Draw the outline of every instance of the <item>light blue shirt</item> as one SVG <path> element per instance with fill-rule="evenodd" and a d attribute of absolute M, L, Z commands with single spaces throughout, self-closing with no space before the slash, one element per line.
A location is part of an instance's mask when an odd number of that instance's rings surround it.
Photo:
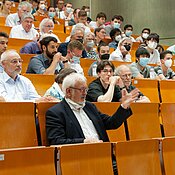
<path fill-rule="evenodd" d="M 40 97 L 36 91 L 35 88 L 29 79 L 21 75 L 18 75 L 16 79 L 17 80 L 13 80 L 4 70 L 1 74 L 0 72 L 0 96 L 1 96 L 7 101 L 34 101 Z"/>

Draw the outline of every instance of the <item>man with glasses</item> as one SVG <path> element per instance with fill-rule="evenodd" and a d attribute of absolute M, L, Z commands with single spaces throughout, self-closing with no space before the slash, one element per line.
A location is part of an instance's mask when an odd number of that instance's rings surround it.
<path fill-rule="evenodd" d="M 131 79 L 132 75 L 131 71 L 128 65 L 121 65 L 117 67 L 116 70 L 116 75 L 120 77 L 123 83 L 123 86 L 119 89 L 126 89 L 129 94 L 131 91 L 131 94 L 133 90 L 137 88 L 135 87 L 130 83 L 132 83 Z M 137 102 L 150 102 L 149 98 L 145 96 L 140 92 L 139 93 L 139 94 L 136 100 L 134 101 Z M 122 93 L 120 92 L 119 98 L 123 97 L 122 96 Z"/>
<path fill-rule="evenodd" d="M 14 50 L 6 50 L 1 56 L 1 63 L 4 69 L 2 73 L 0 73 L 0 101 L 44 101 L 48 101 L 52 99 L 53 98 L 41 97 L 39 96 L 35 89 L 35 88 L 29 79 L 21 75 L 20 75 L 22 67 L 22 64 L 23 60 L 21 59 L 19 54 Z"/>
<path fill-rule="evenodd" d="M 120 99 L 121 98 L 120 93 L 120 87 L 123 87 L 123 83 L 120 77 L 118 76 L 114 76 L 114 71 L 115 67 L 114 67 L 113 63 L 107 60 L 103 60 L 105 61 L 100 61 L 98 65 L 97 66 L 97 72 L 98 78 L 93 81 L 89 84 L 89 88 L 86 99 L 87 101 L 96 102 L 118 102 Z"/>
<path fill-rule="evenodd" d="M 62 88 L 64 95 L 65 93 L 65 98 L 59 103 L 49 109 L 46 113 L 46 131 L 48 140 L 50 145 L 70 144 L 81 143 L 90 143 L 105 142 L 109 142 L 109 139 L 106 130 L 112 129 L 116 129 L 122 125 L 122 123 L 133 113 L 129 107 L 131 103 L 135 100 L 138 94 L 137 89 L 131 94 L 126 94 L 123 90 L 122 102 L 121 106 L 117 110 L 111 117 L 105 114 L 100 113 L 95 106 L 95 105 L 89 102 L 86 102 L 87 88 L 86 78 L 82 75 L 77 73 L 72 73 L 66 77 L 63 81 Z M 116 161 L 115 163 L 113 159 L 114 170 L 114 174 L 117 175 L 116 165 Z"/>

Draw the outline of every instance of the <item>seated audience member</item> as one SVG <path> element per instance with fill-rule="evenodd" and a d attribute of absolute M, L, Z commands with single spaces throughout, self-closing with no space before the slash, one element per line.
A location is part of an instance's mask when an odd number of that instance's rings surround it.
<path fill-rule="evenodd" d="M 46 33 L 41 36 L 40 37 L 38 41 L 33 41 L 26 44 L 20 49 L 20 53 L 25 54 L 40 54 L 42 53 L 41 44 L 40 46 L 40 41 L 44 38 L 50 36 L 55 37 L 57 40 L 57 36 L 52 33 L 51 34 L 47 33 Z"/>
<path fill-rule="evenodd" d="M 160 54 L 160 58 L 161 64 L 160 66 L 154 67 L 154 70 L 158 76 L 161 80 L 171 79 L 175 80 L 175 72 L 171 69 L 172 63 L 172 56 L 173 56 L 171 51 L 165 50 L 167 51 L 165 51 Z"/>
<path fill-rule="evenodd" d="M 132 43 L 133 44 L 131 39 L 127 37 L 122 38 L 120 41 L 119 41 L 117 49 L 111 53 L 109 60 L 112 61 L 120 61 L 127 62 L 131 62 L 131 58 L 130 51 L 132 47 Z"/>
<path fill-rule="evenodd" d="M 101 42 L 99 46 L 98 44 L 97 50 L 98 52 L 98 56 L 97 61 L 94 61 L 91 65 L 88 71 L 88 75 L 91 76 L 97 76 L 96 67 L 97 69 L 97 64 L 102 60 L 108 60 L 110 56 L 110 50 L 108 44 L 104 43 L 106 42 Z"/>
<path fill-rule="evenodd" d="M 38 74 L 57 74 L 63 67 L 61 61 L 64 61 L 64 57 L 59 53 L 57 53 L 57 49 L 58 45 L 57 40 L 55 37 L 49 36 L 44 38 L 40 41 L 41 48 L 42 50 L 42 54 L 37 55 L 32 58 L 31 59 L 27 69 L 27 72 L 25 73 Z"/>
<path fill-rule="evenodd" d="M 8 34 L 7 34 L 4 32 L 0 32 L 0 61 L 1 59 L 1 57 L 2 53 L 6 51 L 8 44 L 8 38 L 9 38 Z M 0 73 L 3 72 L 3 68 L 1 64 L 1 62 L 0 63 Z"/>
<path fill-rule="evenodd" d="M 150 29 L 148 28 L 144 28 L 141 33 L 141 36 L 140 36 L 136 38 L 136 42 L 139 42 L 141 44 L 145 44 L 146 47 L 146 42 L 148 37 L 150 33 Z"/>
<path fill-rule="evenodd" d="M 174 56 L 175 54 L 175 45 L 173 45 L 169 47 L 168 46 L 167 50 L 171 51 Z"/>
<path fill-rule="evenodd" d="M 95 42 L 95 37 L 94 33 L 90 32 L 89 33 L 85 33 L 84 40 L 84 44 L 85 50 L 87 54 L 87 58 L 91 58 L 97 60 L 98 59 L 98 55 L 96 51 L 94 50 Z"/>
<path fill-rule="evenodd" d="M 123 87 L 120 89 L 126 89 L 128 93 L 129 93 L 137 87 L 134 87 L 132 84 L 132 83 L 131 79 L 132 75 L 131 71 L 129 67 L 129 65 L 121 65 L 117 67 L 116 70 L 116 75 L 120 77 L 123 83 Z M 140 92 L 139 91 L 139 95 L 135 102 L 150 102 L 149 98 L 145 96 Z M 122 94 L 121 95 L 122 97 Z"/>
<path fill-rule="evenodd" d="M 73 14 L 73 18 L 68 21 L 68 25 L 71 26 L 76 25 L 78 22 L 79 24 L 78 19 L 78 14 L 80 10 L 80 8 L 76 8 L 75 10 L 74 8 Z"/>
<path fill-rule="evenodd" d="M 20 74 L 22 67 L 22 62 L 23 60 L 21 59 L 19 54 L 14 50 L 6 50 L 1 56 L 1 62 L 4 69 L 4 70 L 0 75 L 0 96 L 6 101 L 49 101 L 49 98 L 44 98 L 39 96 L 30 80 L 27 78 L 21 75 Z"/>
<path fill-rule="evenodd" d="M 55 24 L 60 24 L 58 20 L 56 20 L 56 16 L 57 16 L 55 8 L 53 6 L 49 6 L 47 10 L 48 12 L 48 16 L 54 23 Z"/>
<path fill-rule="evenodd" d="M 92 21 L 89 23 L 89 27 L 94 29 L 99 28 L 104 28 L 105 27 L 104 23 L 105 25 L 106 18 L 106 14 L 102 12 L 98 13 L 96 17 L 96 21 Z"/>
<path fill-rule="evenodd" d="M 101 42 L 105 39 L 106 33 L 106 32 L 104 28 L 96 28 L 94 32 L 95 36 L 95 44 L 97 47 L 100 43 Z"/>
<path fill-rule="evenodd" d="M 31 13 L 33 16 L 34 12 L 35 14 L 38 8 L 39 3 L 38 0 L 31 0 L 32 8 Z"/>
<path fill-rule="evenodd" d="M 64 97 L 64 93 L 62 91 L 62 83 L 65 77 L 70 74 L 72 73 L 76 73 L 77 72 L 73 69 L 69 68 L 65 68 L 61 70 L 57 76 L 56 75 L 55 81 L 51 87 L 47 90 L 44 96 L 50 96 L 54 98 L 58 101 L 61 101 Z"/>
<path fill-rule="evenodd" d="M 13 38 L 26 39 L 33 40 L 37 40 L 39 36 L 38 32 L 32 27 L 33 21 L 34 20 L 33 16 L 29 13 L 24 13 L 21 18 L 21 24 L 19 25 L 17 25 L 13 27 L 12 28 L 10 32 L 10 36 L 8 37 Z"/>
<path fill-rule="evenodd" d="M 64 5 L 64 0 L 57 0 L 56 3 L 56 9 L 57 15 L 59 18 L 59 12 L 63 11 Z"/>
<path fill-rule="evenodd" d="M 124 18 L 120 15 L 114 15 L 112 18 L 111 23 L 105 26 L 106 35 L 109 36 L 112 29 L 120 29 L 121 32 L 121 26 L 124 20 Z"/>
<path fill-rule="evenodd" d="M 83 10 L 87 12 L 87 22 L 88 24 L 92 21 L 90 11 L 90 7 L 88 6 L 82 6 L 81 10 Z"/>
<path fill-rule="evenodd" d="M 79 42 L 83 43 L 84 35 L 84 31 L 83 29 L 79 27 L 75 27 L 71 32 L 70 36 L 70 40 L 69 42 L 61 43 L 58 48 L 58 52 L 59 52 L 63 55 L 61 56 L 66 56 L 67 54 L 67 47 L 70 42 L 76 40 L 81 41 Z M 83 50 L 82 55 L 83 58 L 86 58 L 87 56 L 86 52 L 87 51 Z"/>
<path fill-rule="evenodd" d="M 109 47 L 112 48 L 117 49 L 119 41 L 122 39 L 121 34 L 121 30 L 117 28 L 115 28 L 111 30 L 110 35 L 110 36 L 112 40 L 113 41 L 109 43 Z"/>
<path fill-rule="evenodd" d="M 152 33 L 148 36 L 147 41 L 147 46 L 145 48 L 149 51 L 150 55 L 150 58 L 148 63 L 151 64 L 156 64 L 160 65 L 160 55 L 157 49 L 156 50 L 157 45 L 159 42 L 159 35 L 155 33 Z"/>
<path fill-rule="evenodd" d="M 46 2 L 45 0 L 39 0 L 39 3 L 37 11 L 33 14 L 33 15 L 36 20 L 38 15 L 39 16 L 46 17 L 47 18 L 48 17 L 47 13 L 47 9 Z"/>
<path fill-rule="evenodd" d="M 66 3 L 65 2 L 64 9 L 64 10 L 59 12 L 58 17 L 59 15 L 59 18 L 67 20 L 71 20 L 73 17 L 73 12 L 72 3 L 68 3 L 70 2 Z"/>
<path fill-rule="evenodd" d="M 126 24 L 124 27 L 124 37 L 127 37 L 131 39 L 133 41 L 131 42 L 136 42 L 136 40 L 131 36 L 133 33 L 133 26 L 130 24 Z"/>
<path fill-rule="evenodd" d="M 9 0 L 3 0 L 2 3 L 2 5 L 0 11 L 0 16 L 7 17 L 10 13 L 10 11 L 12 6 L 12 2 Z"/>
<path fill-rule="evenodd" d="M 6 19 L 5 25 L 8 26 L 12 27 L 17 25 L 21 24 L 21 18 L 24 13 L 30 13 L 31 11 L 31 5 L 30 3 L 26 1 L 21 1 L 23 2 L 20 2 L 18 6 L 17 13 L 9 14 Z"/>
<path fill-rule="evenodd" d="M 87 32 L 87 30 L 90 31 L 90 29 L 87 22 L 87 12 L 84 10 L 80 10 L 78 13 L 78 23 L 83 23 L 86 27 L 87 28 L 89 29 L 85 29 L 85 32 Z"/>
<path fill-rule="evenodd" d="M 136 61 L 131 64 L 130 67 L 132 73 L 132 77 L 135 78 L 150 78 L 150 68 L 152 68 L 148 65 L 147 65 L 149 61 L 150 55 L 150 54 L 147 49 L 146 49 L 142 47 L 141 47 L 137 49 L 135 53 L 136 59 Z"/>
<path fill-rule="evenodd" d="M 159 44 L 158 44 L 156 48 L 160 54 L 161 53 L 165 50 L 164 49 L 163 46 Z"/>
<path fill-rule="evenodd" d="M 97 72 L 98 78 L 93 81 L 89 84 L 86 100 L 88 101 L 95 102 L 118 102 L 120 99 L 120 87 L 123 87 L 123 84 L 119 76 L 114 76 L 114 72 L 115 68 L 112 62 L 111 62 L 107 60 L 103 60 L 105 61 L 100 61 L 97 66 Z"/>
<path fill-rule="evenodd" d="M 68 45 L 67 49 L 67 53 L 66 57 L 64 57 L 65 60 L 61 62 L 64 64 L 64 68 L 71 68 L 75 70 L 76 70 L 77 73 L 84 74 L 83 71 L 83 70 L 80 64 L 80 60 L 82 53 L 82 52 L 84 48 L 83 49 L 83 44 L 80 42 L 76 40 L 71 41 Z"/>
<path fill-rule="evenodd" d="M 119 128 L 128 117 L 132 115 L 132 112 L 130 108 L 130 104 L 136 99 L 138 94 L 137 89 L 133 91 L 133 93 L 127 94 L 125 90 L 123 90 L 122 97 L 122 102 L 120 106 L 112 116 L 109 116 L 100 112 L 93 103 L 87 102 L 85 101 L 87 92 L 87 87 L 86 78 L 82 75 L 75 73 L 71 73 L 73 74 L 67 76 L 63 81 L 62 87 L 65 97 L 62 101 L 49 109 L 46 113 L 46 134 L 50 145 L 70 144 L 81 143 L 109 142 L 109 139 L 106 130 L 115 129 Z M 113 158 L 113 163 L 114 175 L 117 175 L 117 171 L 116 164 L 115 160 Z"/>

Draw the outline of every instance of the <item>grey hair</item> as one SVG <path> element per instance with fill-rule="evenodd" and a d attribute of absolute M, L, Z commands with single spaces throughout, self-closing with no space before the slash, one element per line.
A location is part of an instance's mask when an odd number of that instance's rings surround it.
<path fill-rule="evenodd" d="M 6 50 L 6 51 L 2 53 L 1 58 L 1 62 L 5 61 L 3 60 L 8 60 L 10 57 L 15 56 L 19 58 L 20 58 L 20 55 L 18 54 L 16 50 L 10 49 L 11 50 Z"/>
<path fill-rule="evenodd" d="M 85 78 L 82 74 L 76 73 L 71 73 L 71 74 L 65 77 L 62 84 L 62 90 L 65 95 L 66 95 L 66 89 L 72 87 L 74 87 L 77 82 L 85 82 L 86 84 L 87 79 L 86 81 L 86 76 Z"/>
<path fill-rule="evenodd" d="M 26 17 L 27 18 L 30 18 L 34 20 L 34 18 L 32 14 L 30 13 L 23 13 L 21 17 L 21 21 L 24 21 Z"/>
<path fill-rule="evenodd" d="M 19 11 L 22 7 L 26 6 L 24 7 L 27 7 L 29 10 L 30 12 L 32 8 L 32 6 L 29 2 L 25 1 L 21 1 L 23 2 L 19 3 L 18 8 Z"/>
<path fill-rule="evenodd" d="M 119 66 L 115 69 L 115 75 L 121 76 L 120 75 L 123 70 L 123 69 L 128 68 L 131 72 L 130 66 L 125 64 L 123 64 Z"/>
<path fill-rule="evenodd" d="M 39 29 L 41 33 L 43 33 L 43 29 L 44 29 L 46 23 L 48 22 L 52 22 L 52 23 L 54 27 L 54 23 L 53 20 L 48 18 L 44 18 L 40 23 L 39 25 Z"/>
<path fill-rule="evenodd" d="M 81 31 L 84 35 L 85 31 L 82 27 L 78 26 L 76 26 L 72 28 L 70 35 L 71 36 L 75 35 L 77 32 L 77 31 Z"/>
<path fill-rule="evenodd" d="M 86 37 L 90 35 L 92 35 L 94 38 L 95 40 L 95 34 L 91 32 L 87 32 L 86 34 L 85 32 L 84 39 L 85 41 L 86 39 Z"/>
<path fill-rule="evenodd" d="M 125 37 L 123 38 L 119 41 L 118 46 L 119 46 L 126 40 L 128 40 L 132 42 L 130 43 L 134 43 L 132 41 L 129 37 Z"/>

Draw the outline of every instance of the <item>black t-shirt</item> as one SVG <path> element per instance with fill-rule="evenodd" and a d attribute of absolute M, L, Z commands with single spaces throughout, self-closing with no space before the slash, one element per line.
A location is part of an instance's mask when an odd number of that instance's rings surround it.
<path fill-rule="evenodd" d="M 109 85 L 107 89 L 104 88 L 99 78 L 95 79 L 97 80 L 92 81 L 89 85 L 89 89 L 87 93 L 86 100 L 92 102 L 97 102 L 98 97 L 105 94 L 108 91 Z M 121 95 L 120 90 L 118 86 L 115 86 L 113 97 L 112 102 L 119 102 L 119 101 L 121 97 Z"/>

